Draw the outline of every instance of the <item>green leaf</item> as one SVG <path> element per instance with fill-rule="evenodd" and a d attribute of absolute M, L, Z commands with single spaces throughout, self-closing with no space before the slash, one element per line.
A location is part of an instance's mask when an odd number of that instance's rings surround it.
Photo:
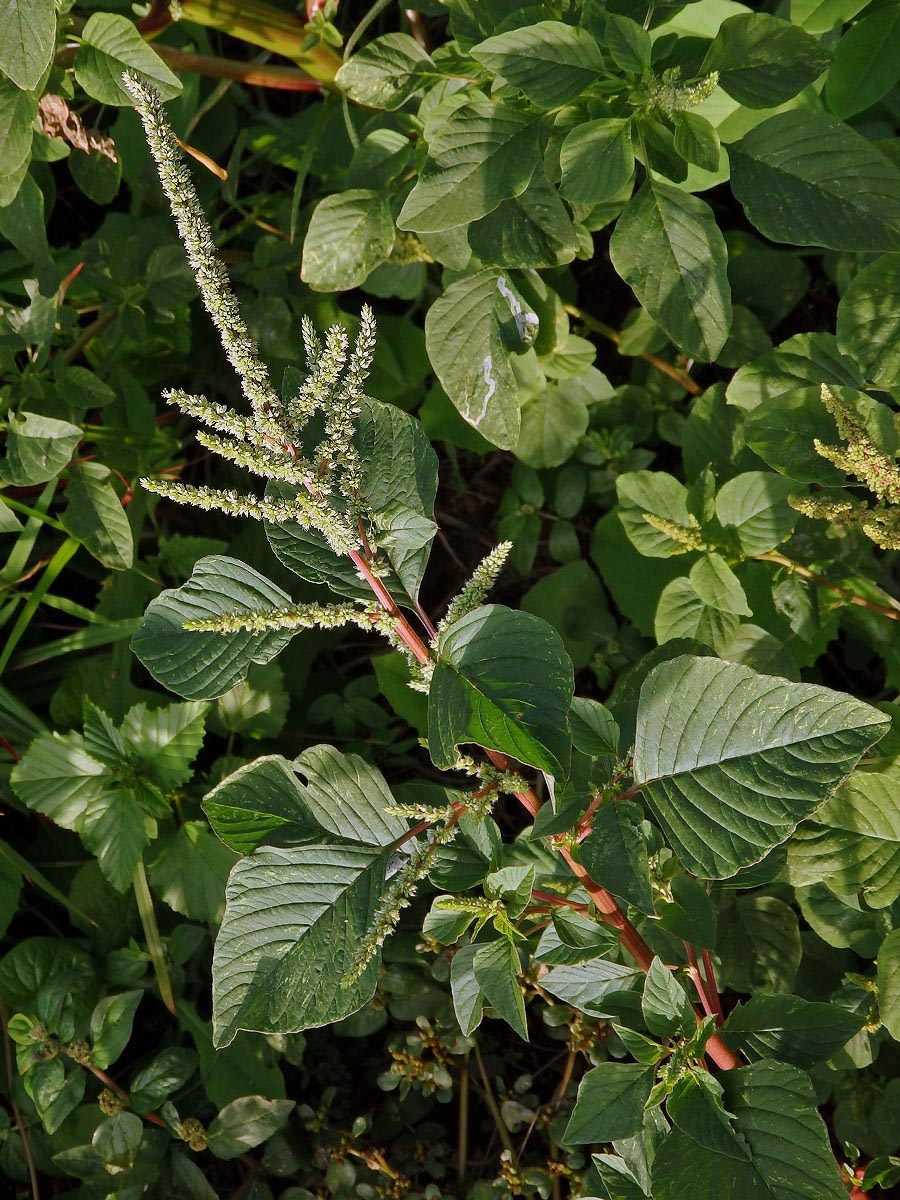
<path fill-rule="evenodd" d="M 376 267 L 387 260 L 394 242 L 394 225 L 386 193 L 362 189 L 354 189 L 328 195 L 316 205 L 304 240 L 301 279 L 315 291 L 341 291 L 360 286 Z"/>
<path fill-rule="evenodd" d="M 559 266 L 572 261 L 580 247 L 580 241 L 568 210 L 560 199 L 556 188 L 549 183 L 542 168 L 538 167 L 525 190 L 518 196 L 504 200 L 490 213 L 469 226 L 468 238 L 471 249 L 485 265 L 497 265 L 506 269 L 549 267 Z"/>
<path fill-rule="evenodd" d="M 693 1009 L 684 990 L 673 974 L 658 957 L 654 957 L 645 981 L 641 1006 L 645 1022 L 650 1033 L 658 1037 L 667 1038 L 679 1035 L 689 1036 L 697 1026 Z"/>
<path fill-rule="evenodd" d="M 428 146 L 428 158 L 397 219 L 398 227 L 420 233 L 444 231 L 479 219 L 497 207 L 501 201 L 524 191 L 534 171 L 537 158 L 538 125 L 532 115 L 492 102 L 480 95 L 474 95 L 456 108 L 432 136 Z"/>
<path fill-rule="evenodd" d="M 67 505 L 61 519 L 67 531 L 81 542 L 98 561 L 112 570 L 128 570 L 133 564 L 134 555 L 133 534 L 120 499 L 110 481 L 112 472 L 100 463 L 87 462 L 71 466 L 69 486 L 66 491 Z"/>
<path fill-rule="evenodd" d="M 149 710 L 143 703 L 133 706 L 126 715 L 121 726 L 121 732 L 133 753 L 143 760 L 142 774 L 161 789 L 168 790 L 186 784 L 192 775 L 192 764 L 203 742 L 205 717 L 209 706 L 199 701 L 181 704 L 173 703 Z"/>
<path fill-rule="evenodd" d="M 603 68 L 603 61 L 598 46 L 587 30 L 558 21 L 546 20 L 508 31 L 489 38 L 472 48 L 471 55 L 492 73 L 500 75 L 542 109 L 552 109 L 571 102 L 594 81 Z"/>
<path fill-rule="evenodd" d="M 118 891 L 124 892 L 131 886 L 135 869 L 145 848 L 156 833 L 156 822 L 147 816 L 130 789 L 120 788 L 104 795 L 88 804 L 79 822 L 78 830 L 86 846 L 96 857 L 103 874 Z"/>
<path fill-rule="evenodd" d="M 245 678 L 251 662 L 266 663 L 276 656 L 292 638 L 291 631 L 243 632 L 224 635 L 183 630 L 184 622 L 237 612 L 290 605 L 291 597 L 249 566 L 233 558 L 215 555 L 199 560 L 189 581 L 178 589 L 163 591 L 146 609 L 142 624 L 132 642 L 132 650 L 155 678 L 171 690 L 191 700 L 217 697 Z"/>
<path fill-rule="evenodd" d="M 702 556 L 692 567 L 689 574 L 690 583 L 703 603 L 723 613 L 739 616 L 748 616 L 752 615 L 744 590 L 736 576 L 722 556 L 713 551 Z"/>
<path fill-rule="evenodd" d="M 451 960 L 450 969 L 450 987 L 455 1016 L 463 1034 L 469 1037 L 481 1023 L 484 1007 L 487 1002 L 475 975 L 474 966 L 475 955 L 482 947 L 471 944 L 458 949 Z"/>
<path fill-rule="evenodd" d="M 868 907 L 884 910 L 900 896 L 900 807 L 897 802 L 898 784 L 894 775 L 866 772 L 855 774 L 812 818 L 799 827 L 789 845 L 789 868 L 791 881 L 797 886 L 810 886 L 824 879 L 837 892 L 863 896 Z"/>
<path fill-rule="evenodd" d="M 828 1142 L 825 1127 L 816 1110 L 816 1099 L 807 1074 L 781 1063 L 765 1062 L 719 1074 L 717 1081 L 722 1086 L 724 1110 L 734 1116 L 733 1142 L 716 1153 L 678 1128 L 662 1142 L 653 1161 L 652 1192 L 655 1200 L 680 1200 L 697 1195 L 697 1181 L 702 1181 L 704 1200 L 732 1200 L 736 1197 L 757 1197 L 775 1200 L 846 1200 L 846 1192 Z"/>
<path fill-rule="evenodd" d="M 259 739 L 277 737 L 284 726 L 290 703 L 290 697 L 285 687 L 284 672 L 276 661 L 265 665 L 251 665 L 246 680 L 236 685 L 217 700 L 213 722 L 215 732 L 238 733 L 247 738 Z"/>
<path fill-rule="evenodd" d="M 102 1120 L 95 1130 L 91 1140 L 91 1148 L 111 1174 L 117 1174 L 134 1166 L 143 1135 L 143 1125 L 140 1118 L 129 1112 L 120 1112 Z"/>
<path fill-rule="evenodd" d="M 485 269 L 454 281 L 429 309 L 425 321 L 426 344 L 433 367 L 444 390 L 466 421 L 492 443 L 502 449 L 513 449 L 519 437 L 520 421 L 518 389 L 511 365 L 511 353 L 526 349 L 534 339 L 539 320 L 512 287 L 507 277 L 492 269 Z"/>
<path fill-rule="evenodd" d="M 358 979 L 345 987 L 341 982 L 355 964 L 361 941 L 374 920 L 383 885 L 387 857 L 383 849 L 336 842 L 329 844 L 309 844 L 290 849 L 260 848 L 234 866 L 226 890 L 226 907 L 213 958 L 213 1036 L 217 1048 L 229 1044 L 240 1029 L 274 1032 L 294 1032 L 336 1021 L 357 1011 L 373 996 L 378 977 L 380 955 L 375 955 Z"/>
<path fill-rule="evenodd" d="M 37 88 L 49 66 L 55 49 L 57 21 L 56 8 L 53 0 L 1 0 L 0 5 L 0 71 L 24 92 L 32 92 Z"/>
<path fill-rule="evenodd" d="M 511 941 L 504 937 L 485 945 L 477 946 L 472 961 L 472 967 L 476 981 L 485 1001 L 504 1019 L 523 1040 L 528 1041 L 528 1033 L 523 995 L 519 982 L 520 963 L 517 951 Z"/>
<path fill-rule="evenodd" d="M 568 201 L 592 206 L 617 197 L 634 174 L 634 158 L 631 133 L 631 121 L 623 118 L 606 118 L 578 123 L 566 136 L 560 149 L 560 195 Z"/>
<path fill-rule="evenodd" d="M 686 869 L 706 877 L 722 879 L 763 858 L 770 849 L 787 838 L 801 820 L 811 815 L 849 774 L 863 752 L 883 736 L 888 722 L 881 713 L 865 704 L 825 688 L 760 675 L 746 667 L 705 658 L 681 657 L 656 667 L 642 685 L 638 714 L 633 776 Z"/>
<path fill-rule="evenodd" d="M 667 1114 L 678 1129 L 687 1134 L 702 1147 L 729 1157 L 750 1158 L 749 1151 L 741 1139 L 735 1136 L 732 1117 L 723 1106 L 721 1084 L 706 1072 L 701 1070 L 693 1070 L 676 1080 L 666 1104 Z"/>
<path fill-rule="evenodd" d="M 883 941 L 877 955 L 877 978 L 879 1014 L 882 1023 L 895 1041 L 900 1041 L 900 930 L 894 929 Z"/>
<path fill-rule="evenodd" d="M 642 811 L 638 805 L 629 800 L 603 804 L 592 820 L 591 832 L 581 845 L 580 855 L 582 864 L 593 878 L 614 894 L 646 913 L 653 912 L 653 899 L 650 885 L 647 846 L 641 827 Z"/>
<path fill-rule="evenodd" d="M 847 119 L 869 108 L 883 97 L 900 80 L 900 11 L 894 4 L 888 3 L 865 12 L 861 19 L 843 34 L 835 52 L 834 60 L 828 75 L 825 92 L 829 108 L 840 118 Z"/>
<path fill-rule="evenodd" d="M 198 1056 L 192 1049 L 181 1047 L 171 1047 L 161 1051 L 132 1077 L 129 1086 L 129 1104 L 134 1111 L 140 1114 L 152 1111 L 158 1107 L 166 1097 L 184 1085 L 197 1069 Z"/>
<path fill-rule="evenodd" d="M 896 303 L 900 282 L 900 254 L 881 256 L 864 268 L 854 277 L 838 304 L 837 335 L 841 350 L 860 364 L 867 380 L 889 390 L 900 383 L 900 312 Z M 898 12 L 898 29 L 900 29 L 900 12 Z"/>
<path fill-rule="evenodd" d="M 723 979 L 733 990 L 747 992 L 767 991 L 788 992 L 794 987 L 802 953 L 802 948 L 797 915 L 789 905 L 776 897 L 756 894 L 747 894 L 739 896 L 720 916 L 720 934 L 717 947 Z"/>
<path fill-rule="evenodd" d="M 690 112 L 676 112 L 673 117 L 675 129 L 674 136 L 674 147 L 676 152 L 688 162 L 708 171 L 718 171 L 721 153 L 721 144 L 717 129 L 705 118 Z"/>
<path fill-rule="evenodd" d="M 389 33 L 372 41 L 363 47 L 341 66 L 335 77 L 335 83 L 351 101 L 364 107 L 392 111 L 399 108 L 437 72 L 430 57 L 414 38 L 404 33 Z"/>
<path fill-rule="evenodd" d="M 605 1143 L 637 1134 L 642 1129 L 644 1109 L 653 1086 L 655 1072 L 653 1066 L 606 1062 L 587 1072 L 580 1083 L 575 1106 L 565 1132 L 560 1140 L 565 1145 L 579 1145 L 593 1143 Z"/>
<path fill-rule="evenodd" d="M 719 85 L 734 99 L 747 108 L 756 109 L 774 108 L 789 100 L 818 78 L 831 63 L 831 55 L 819 40 L 789 22 L 766 13 L 745 12 L 723 21 L 700 69 L 700 74 L 719 71 Z"/>
<path fill-rule="evenodd" d="M 44 1130 L 52 1135 L 81 1102 L 86 1087 L 86 1072 L 78 1071 L 67 1075 L 62 1062 L 58 1058 L 48 1061 L 38 1062 L 25 1076 L 23 1081 L 26 1092 L 31 1096 L 40 1117 Z"/>
<path fill-rule="evenodd" d="M 68 464 L 82 436 L 81 428 L 66 421 L 26 411 L 9 414 L 5 457 L 0 463 L 0 481 L 17 486 L 25 486 L 50 480 Z"/>
<path fill-rule="evenodd" d="M 747 1002 L 733 1009 L 719 1034 L 728 1047 L 751 1058 L 773 1058 L 807 1070 L 831 1057 L 862 1028 L 865 1019 L 858 1014 L 833 1004 L 815 1002 L 792 995 L 758 993 Z"/>
<path fill-rule="evenodd" d="M 231 1102 L 218 1113 L 208 1128 L 209 1150 L 219 1159 L 233 1159 L 263 1143 L 285 1126 L 295 1106 L 294 1101 L 279 1099 L 268 1099 L 262 1096 L 245 1096 Z"/>
<path fill-rule="evenodd" d="M 640 75 L 649 70 L 651 64 L 652 44 L 649 33 L 636 21 L 615 12 L 607 13 L 604 32 L 606 47 L 616 66 L 626 73 Z"/>
<path fill-rule="evenodd" d="M 380 773 L 356 754 L 345 755 L 330 746 L 321 745 L 308 748 L 292 764 L 280 756 L 263 756 L 241 767 L 206 795 L 202 805 L 215 831 L 225 844 L 239 853 L 248 853 L 261 844 L 289 845 L 330 834 L 339 838 L 376 846 L 389 846 L 407 831 L 403 819 L 384 811 L 396 802 Z"/>
<path fill-rule="evenodd" d="M 727 340 L 732 318 L 731 296 L 727 273 L 727 247 L 710 208 L 702 200 L 653 177 L 647 180 L 621 213 L 610 243 L 612 263 L 653 319 L 686 354 L 704 361 L 713 361 Z"/>
<path fill-rule="evenodd" d="M 10 80 L 0 74 L 0 208 L 7 206 L 13 201 L 26 175 L 31 159 L 33 132 L 32 124 L 38 113 L 37 97 L 28 92 L 22 91 Z"/>
<path fill-rule="evenodd" d="M 716 912 L 706 888 L 697 880 L 685 874 L 676 874 L 669 885 L 673 900 L 657 902 L 657 915 L 661 926 L 676 937 L 702 948 L 713 949 L 716 944 L 717 927 Z"/>
<path fill-rule="evenodd" d="M 615 484 L 619 501 L 617 512 L 629 540 L 642 555 L 655 558 L 666 558 L 686 553 L 686 546 L 646 521 L 643 515 L 647 513 L 671 521 L 685 529 L 697 530 L 697 523 L 687 509 L 688 489 L 671 475 L 661 471 L 638 471 L 620 475 Z"/>
<path fill-rule="evenodd" d="M 363 466 L 362 491 L 374 516 L 372 535 L 391 567 L 383 581 L 403 604 L 405 591 L 411 605 L 418 595 L 436 529 L 433 513 L 437 482 L 437 457 L 419 422 L 397 407 L 366 398 L 361 406 L 355 439 Z M 290 523 L 264 526 L 271 546 L 281 561 L 302 578 L 314 583 L 325 584 L 341 595 L 371 600 L 371 593 L 349 558 L 338 558 L 319 532 Z M 269 494 L 286 497 L 294 493 L 286 485 L 269 486 Z"/>
<path fill-rule="evenodd" d="M 134 1017 L 144 992 L 138 989 L 106 997 L 95 1006 L 91 1019 L 92 1064 L 104 1070 L 118 1060 L 131 1038 Z"/>
<path fill-rule="evenodd" d="M 792 533 L 799 514 L 788 504 L 788 497 L 798 491 L 792 480 L 768 472 L 750 471 L 744 472 L 725 483 L 716 496 L 716 514 L 724 529 L 733 531 L 742 551 L 749 556 L 768 552 L 785 542 Z"/>
<path fill-rule="evenodd" d="M 748 415 L 745 431 L 747 443 L 765 462 L 790 477 L 805 482 L 815 482 L 828 486 L 840 485 L 847 480 L 844 474 L 816 452 L 814 444 L 816 439 L 828 445 L 835 442 L 835 424 L 821 402 L 819 385 L 812 387 L 799 388 L 763 402 Z"/>
<path fill-rule="evenodd" d="M 157 853 L 148 867 L 149 877 L 155 891 L 168 906 L 192 921 L 213 925 L 221 919 L 226 881 L 236 856 L 211 833 L 203 821 L 187 821 L 175 832 L 167 835 L 156 844 Z"/>
<path fill-rule="evenodd" d="M 81 43 L 74 59 L 75 76 L 88 95 L 104 104 L 130 107 L 134 103 L 121 82 L 122 74 L 127 71 L 133 72 L 147 85 L 154 87 L 164 101 L 177 96 L 182 90 L 182 84 L 141 36 L 133 22 L 124 16 L 106 12 L 95 12 L 90 16 L 81 32 Z"/>
<path fill-rule="evenodd" d="M 619 750 L 619 730 L 615 720 L 610 712 L 605 706 L 594 700 L 575 696 L 569 713 L 573 744 L 576 749 L 592 757 L 605 756 L 617 757 Z"/>
<path fill-rule="evenodd" d="M 770 117 L 729 147 L 733 191 L 753 225 L 773 241 L 841 250 L 882 251 L 900 248 L 900 170 L 869 141 L 833 116 L 798 108 Z"/>
<path fill-rule="evenodd" d="M 62 827 L 73 830 L 77 828 L 88 804 L 102 797 L 112 778 L 107 767 L 86 753 L 83 739 L 77 734 L 62 735 L 55 733 L 42 735 L 36 739 L 12 770 L 10 780 L 15 793 L 32 810 L 43 814 Z"/>
<path fill-rule="evenodd" d="M 832 385 L 860 388 L 865 385 L 856 362 L 840 353 L 837 341 L 833 335 L 821 333 L 796 335 L 738 370 L 727 389 L 728 403 L 749 412 L 765 402 L 804 386 L 819 389 L 823 382 Z"/>
<path fill-rule="evenodd" d="M 618 1009 L 613 1000 L 606 999 L 630 989 L 640 975 L 639 970 L 600 958 L 574 965 L 557 966 L 541 978 L 541 986 L 552 995 L 590 1016 L 602 1017 L 617 1016 Z"/>
<path fill-rule="evenodd" d="M 661 645 L 673 640 L 689 638 L 708 646 L 721 655 L 739 629 L 739 617 L 707 603 L 699 596 L 690 578 L 680 577 L 668 583 L 659 597 L 654 622 L 654 631 L 657 642 Z"/>
<path fill-rule="evenodd" d="M 791 0 L 790 12 L 792 22 L 802 27 L 808 32 L 815 34 L 827 33 L 856 16 L 871 0 Z"/>
<path fill-rule="evenodd" d="M 456 762 L 458 745 L 472 743 L 496 750 L 563 780 L 567 773 L 571 747 L 567 716 L 574 689 L 572 666 L 557 632 L 538 618 L 497 605 L 482 606 L 442 631 L 437 644 L 438 660 L 434 670 L 429 696 L 429 747 L 434 764 L 446 770 Z"/>

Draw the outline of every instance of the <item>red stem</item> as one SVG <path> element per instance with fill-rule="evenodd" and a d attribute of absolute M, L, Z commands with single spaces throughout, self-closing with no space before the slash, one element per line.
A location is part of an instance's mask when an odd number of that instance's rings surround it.
<path fill-rule="evenodd" d="M 567 846 L 556 845 L 575 876 L 586 890 L 606 923 L 616 928 L 621 943 L 643 971 L 648 972 L 654 957 L 653 952 L 619 907 L 613 895 L 594 881 L 582 865 L 577 862 Z M 354 549 L 348 555 L 383 607 L 395 620 L 395 631 L 422 665 L 432 660 L 430 651 L 414 631 L 385 586 L 372 572 L 364 556 Z M 732 1069 L 741 1066 L 740 1059 L 714 1034 L 707 1043 L 706 1052 L 721 1069 Z M 531 789 L 514 793 L 522 806 L 535 818 L 541 807 L 541 802 Z M 510 770 L 512 763 L 505 754 L 483 747 L 486 755 L 493 765 L 502 771 Z M 634 787 L 621 798 L 634 794 L 640 789 Z"/>
<path fill-rule="evenodd" d="M 698 994 L 702 1006 L 706 1015 L 710 1016 L 714 1015 L 713 1008 L 700 974 L 695 948 L 685 940 L 684 945 L 688 960 L 688 972 Z"/>
<path fill-rule="evenodd" d="M 713 965 L 710 954 L 706 948 L 701 951 L 704 967 L 704 971 L 706 980 L 707 992 L 714 1007 L 717 1019 L 717 1024 L 723 1024 L 725 1019 L 722 1007 Z"/>

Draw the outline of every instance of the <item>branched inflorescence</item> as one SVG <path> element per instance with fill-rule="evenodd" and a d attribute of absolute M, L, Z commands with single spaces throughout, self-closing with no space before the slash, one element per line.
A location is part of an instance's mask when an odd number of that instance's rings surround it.
<path fill-rule="evenodd" d="M 366 516 L 361 491 L 363 472 L 354 437 L 375 344 L 375 322 L 370 307 L 363 307 L 358 338 L 352 351 L 344 327 L 332 325 L 321 342 L 307 318 L 301 324 L 309 374 L 294 397 L 278 397 L 244 321 L 224 267 L 217 255 L 211 230 L 158 95 L 130 73 L 123 80 L 134 99 L 203 302 L 219 332 L 227 356 L 238 375 L 253 416 L 234 414 L 226 406 L 178 390 L 166 393 L 168 401 L 207 427 L 196 435 L 202 445 L 239 466 L 278 485 L 274 496 L 259 497 L 230 490 L 194 486 L 157 478 L 140 481 L 149 490 L 175 502 L 276 523 L 295 522 L 321 534 L 335 553 L 342 555 L 359 549 L 360 519 Z M 325 433 L 308 458 L 301 451 L 308 421 L 318 410 L 324 413 Z"/>
<path fill-rule="evenodd" d="M 826 495 L 798 496 L 789 499 L 792 506 L 809 517 L 829 520 L 846 527 L 856 527 L 883 549 L 900 549 L 900 467 L 893 456 L 877 447 L 860 419 L 848 403 L 826 385 L 822 385 L 821 398 L 824 406 L 834 419 L 839 436 L 843 439 L 844 445 L 825 444 L 819 439 L 814 439 L 814 448 L 819 455 L 860 481 L 875 496 L 877 503 L 869 506 L 866 501 Z"/>

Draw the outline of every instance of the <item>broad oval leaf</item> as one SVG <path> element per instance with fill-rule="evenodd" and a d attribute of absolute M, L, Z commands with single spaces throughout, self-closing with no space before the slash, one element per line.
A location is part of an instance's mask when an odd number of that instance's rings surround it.
<path fill-rule="evenodd" d="M 164 591 L 148 605 L 141 625 L 131 644 L 136 655 L 158 681 L 186 699 L 206 699 L 220 696 L 244 678 L 251 663 L 269 662 L 293 637 L 293 631 L 239 632 L 224 634 L 184 630 L 186 621 L 210 618 L 225 614 L 290 605 L 291 597 L 248 565 L 226 556 L 211 555 L 198 561 L 190 578 L 181 588 Z"/>
<path fill-rule="evenodd" d="M 67 421 L 27 411 L 9 414 L 5 457 L 0 462 L 0 481 L 18 486 L 25 486 L 50 480 L 67 465 L 82 436 L 81 428 Z"/>
<path fill-rule="evenodd" d="M 355 754 L 345 755 L 327 744 L 308 748 L 292 763 L 278 755 L 263 756 L 239 768 L 208 793 L 202 805 L 216 834 L 231 848 L 245 855 L 261 844 L 285 846 L 319 838 L 325 833 L 367 845 L 387 846 L 403 835 L 407 827 L 400 818 L 385 811 L 396 802 L 380 773 Z"/>
<path fill-rule="evenodd" d="M 387 855 L 383 849 L 348 843 L 302 845 L 291 849 L 262 848 L 235 864 L 226 889 L 226 906 L 213 957 L 213 1024 L 215 1045 L 221 1047 L 230 1043 L 238 1031 L 293 1032 L 339 1020 L 358 1010 L 373 996 L 379 972 L 379 954 L 371 960 L 359 978 L 344 988 L 343 980 L 354 965 L 362 939 L 373 922 L 384 883 Z"/>
<path fill-rule="evenodd" d="M 853 768 L 861 755 L 885 733 L 889 719 L 868 705 L 825 688 L 761 675 L 746 667 L 709 658 L 683 656 L 658 666 L 643 683 L 638 710 L 633 776 L 686 869 L 707 878 L 724 878 L 755 862 L 792 833 L 798 823 L 820 807 Z"/>
<path fill-rule="evenodd" d="M 890 389 L 900 384 L 900 308 L 896 300 L 900 292 L 900 253 L 880 256 L 856 275 L 843 295 L 838 307 L 837 324 L 838 343 L 842 351 L 858 362 L 871 382 Z"/>
<path fill-rule="evenodd" d="M 573 669 L 560 637 L 547 623 L 535 617 L 497 605 L 478 607 L 443 631 L 437 643 L 438 658 L 429 692 L 429 750 L 437 767 L 450 768 L 457 759 L 457 746 L 471 743 L 495 750 L 563 779 L 567 774 L 571 750 L 567 715 L 574 689 Z"/>
<path fill-rule="evenodd" d="M 507 276 L 493 269 L 485 269 L 454 281 L 428 311 L 425 322 L 426 344 L 429 356 L 442 386 L 461 415 L 484 437 L 501 449 L 514 449 L 520 433 L 520 405 L 517 385 L 511 364 L 512 350 L 523 350 L 534 341 L 539 319 L 514 290 Z"/>
<path fill-rule="evenodd" d="M 182 84 L 139 33 L 134 23 L 123 15 L 106 12 L 95 12 L 89 17 L 80 34 L 80 44 L 74 59 L 75 76 L 88 95 L 105 104 L 131 107 L 133 100 L 122 84 L 122 74 L 127 71 L 138 75 L 145 84 L 154 87 L 164 101 L 171 99 L 181 92 Z"/>
<path fill-rule="evenodd" d="M 538 158 L 538 125 L 532 115 L 490 101 L 485 97 L 477 95 L 456 109 L 437 130 L 428 147 L 429 156 L 416 184 L 404 204 L 397 221 L 398 227 L 421 233 L 444 231 L 479 219 L 495 209 L 501 201 L 524 191 L 534 171 Z"/>
<path fill-rule="evenodd" d="M 828 77 L 825 92 L 830 109 L 839 117 L 846 119 L 869 108 L 890 90 L 900 78 L 900 7 L 892 3 L 879 6 L 873 5 L 858 22 L 845 32 L 838 44 Z"/>
<path fill-rule="evenodd" d="M 732 171 L 732 189 L 753 225 L 773 241 L 841 250 L 884 251 L 900 248 L 900 170 L 869 141 L 835 117 L 802 108 L 779 113 L 762 122 L 729 148 Z"/>
<path fill-rule="evenodd" d="M 315 207 L 304 242 L 300 279 L 315 291 L 335 292 L 360 286 L 374 269 L 387 259 L 394 242 L 394 224 L 386 194 L 367 189 L 353 189 L 325 196 Z"/>
<path fill-rule="evenodd" d="M 560 166 L 561 172 L 560 195 L 572 202 L 592 205 L 615 198 L 627 184 L 634 171 L 634 158 L 631 132 L 632 122 L 624 118 L 605 118 L 580 123 L 567 134 L 560 149 Z"/>
<path fill-rule="evenodd" d="M 785 477 L 762 471 L 744 472 L 725 483 L 716 496 L 716 514 L 721 524 L 727 529 L 732 529 L 744 554 L 751 556 L 770 551 L 789 538 L 799 515 L 787 502 L 790 495 L 798 490 L 797 485 Z"/>
<path fill-rule="evenodd" d="M 354 103 L 371 108 L 391 111 L 401 107 L 427 80 L 427 75 L 436 73 L 431 58 L 415 39 L 407 34 L 394 32 L 375 39 L 355 53 L 340 69 L 335 77 L 335 83 Z"/>
<path fill-rule="evenodd" d="M 710 207 L 695 196 L 655 179 L 648 179 L 629 202 L 618 221 L 609 245 L 613 265 L 652 317 L 684 353 L 704 361 L 713 361 L 727 341 L 732 319 L 732 304 L 727 272 L 727 248 Z"/>
<path fill-rule="evenodd" d="M 661 1145 L 653 1161 L 652 1192 L 655 1200 L 679 1200 L 697 1195 L 697 1182 L 702 1180 L 704 1200 L 734 1200 L 737 1196 L 784 1200 L 846 1200 L 847 1194 L 829 1144 L 824 1124 L 816 1109 L 816 1098 L 808 1076 L 793 1066 L 766 1061 L 720 1074 L 717 1079 L 723 1089 L 724 1108 L 735 1119 L 730 1144 L 712 1149 L 678 1128 Z"/>
<path fill-rule="evenodd" d="M 51 63 L 56 43 L 57 17 L 54 0 L 6 0 L 0 6 L 0 72 L 5 75 L 23 92 L 35 91 Z"/>
<path fill-rule="evenodd" d="M 791 882 L 796 886 L 810 886 L 824 880 L 838 893 L 848 896 L 861 894 L 870 909 L 885 909 L 900 896 L 900 782 L 893 775 L 867 771 L 858 773 L 843 786 L 813 818 L 800 826 L 789 846 L 788 866 Z"/>
<path fill-rule="evenodd" d="M 718 70 L 720 85 L 727 94 L 749 109 L 773 108 L 787 101 L 816 80 L 829 65 L 832 56 L 819 40 L 787 21 L 766 13 L 738 13 L 723 22 L 700 69 L 702 74 Z"/>
<path fill-rule="evenodd" d="M 501 76 L 540 107 L 550 109 L 571 102 L 594 81 L 603 67 L 603 60 L 597 43 L 586 29 L 552 20 L 545 20 L 505 32 L 489 38 L 472 48 L 470 54 L 490 71 Z"/>
<path fill-rule="evenodd" d="M 803 1069 L 808 1069 L 832 1056 L 863 1026 L 864 1017 L 833 1004 L 813 1002 L 794 995 L 757 993 L 747 1003 L 732 1010 L 720 1034 L 724 1043 L 734 1050 L 754 1057 L 771 1057 Z"/>

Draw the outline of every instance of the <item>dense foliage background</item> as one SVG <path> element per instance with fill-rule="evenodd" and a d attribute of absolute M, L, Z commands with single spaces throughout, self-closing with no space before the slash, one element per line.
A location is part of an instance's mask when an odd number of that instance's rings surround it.
<path fill-rule="evenodd" d="M 822 1197 L 895 1187 L 900 1174 L 900 707 L 900 467 L 900 91 L 900 4 L 895 0 L 788 0 L 749 6 L 729 0 L 421 0 L 414 10 L 390 3 L 94 3 L 28 0 L 0 6 L 0 702 L 0 1003 L 6 1052 L 0 1068 L 0 1172 L 11 1195 L 210 1197 L 605 1196 L 614 1200 L 706 1196 Z M 434 533 L 426 477 L 385 543 L 408 602 L 437 621 L 477 563 L 502 539 L 513 547 L 492 599 L 548 622 L 575 671 L 571 772 L 539 729 L 516 758 L 543 771 L 537 824 L 510 795 L 443 849 L 383 950 L 374 996 L 325 1029 L 261 1034 L 235 1003 L 229 1043 L 212 1027 L 211 962 L 230 870 L 247 849 L 206 796 L 259 759 L 282 755 L 311 779 L 335 746 L 364 783 L 381 773 L 399 800 L 426 811 L 445 803 L 456 744 L 481 740 L 458 725 L 439 745 L 405 655 L 364 630 L 310 629 L 263 652 L 210 652 L 198 669 L 184 644 L 154 643 L 161 592 L 247 565 L 241 587 L 264 578 L 297 603 L 359 593 L 356 572 L 312 550 L 288 522 L 268 526 L 159 499 L 139 479 L 247 490 L 245 471 L 213 457 L 161 392 L 178 388 L 242 409 L 240 391 L 201 304 L 121 72 L 128 69 L 161 92 L 261 357 L 287 395 L 300 384 L 300 317 L 357 333 L 363 303 L 373 305 L 379 333 L 366 393 L 418 418 L 438 458 Z M 819 684 L 846 694 L 828 752 L 797 751 L 819 783 L 793 793 L 789 769 L 759 748 L 746 786 L 758 799 L 729 827 L 732 777 L 683 825 L 687 791 L 638 799 L 656 743 L 631 754 L 641 685 L 660 663 L 690 663 L 679 694 L 686 713 L 714 688 L 702 664 L 750 670 L 716 678 L 790 681 L 772 704 L 827 723 Z M 687 1064 L 704 1061 L 687 998 L 722 1003 L 728 1050 L 761 1062 L 699 1113 Z M 615 896 L 657 956 L 647 987 L 556 850 L 564 848 Z M 775 1124 L 754 1132 L 753 1113 L 769 1109 Z M 658 1061 L 663 1079 L 642 1117 Z"/>

